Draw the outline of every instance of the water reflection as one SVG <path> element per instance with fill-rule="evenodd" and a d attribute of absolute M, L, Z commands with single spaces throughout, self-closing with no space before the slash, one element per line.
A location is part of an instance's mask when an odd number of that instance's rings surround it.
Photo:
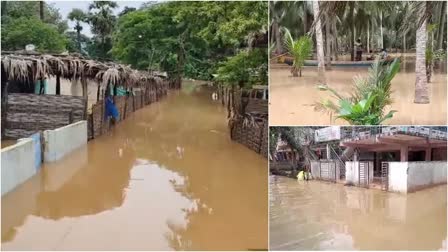
<path fill-rule="evenodd" d="M 270 68 L 270 90 L 271 94 L 270 105 L 270 125 L 313 125 L 346 124 L 343 120 L 335 120 L 334 115 L 328 115 L 324 113 L 314 111 L 310 105 L 323 99 L 327 99 L 331 97 L 329 92 L 323 92 L 318 90 L 317 67 L 305 67 L 302 77 L 291 77 L 290 68 L 284 66 L 275 66 Z M 430 100 L 430 104 L 414 104 L 415 84 L 415 63 L 412 61 L 403 61 L 401 70 L 392 81 L 392 95 L 393 103 L 387 110 L 393 109 L 398 111 L 393 118 L 385 122 L 386 124 L 397 125 L 410 125 L 414 124 L 427 125 L 442 125 L 446 124 L 447 81 L 446 66 L 441 68 L 437 69 L 433 75 L 433 81 L 429 84 Z M 349 68 L 351 67 L 335 67 L 331 70 L 326 71 L 327 79 L 330 87 L 344 94 L 352 93 L 353 81 L 353 77 L 358 75 L 366 76 L 368 68 L 364 67 Z"/>
<path fill-rule="evenodd" d="M 446 248 L 447 226 L 446 207 L 446 185 L 433 188 L 406 195 L 385 192 L 322 182 L 313 181 L 306 183 L 282 177 L 270 177 L 270 249 L 275 250 L 434 250 Z"/>
<path fill-rule="evenodd" d="M 208 250 L 224 249 L 239 250 L 267 248 L 267 187 L 266 160 L 242 146 L 231 141 L 228 136 L 225 109 L 209 99 L 209 91 L 189 87 L 188 92 L 180 91 L 171 93 L 165 100 L 138 111 L 109 132 L 63 160 L 44 167 L 39 174 L 2 198 L 2 248 L 9 250 L 29 249 L 92 250 L 171 250 L 175 249 Z M 213 132 L 222 132 L 226 134 L 217 134 Z"/>

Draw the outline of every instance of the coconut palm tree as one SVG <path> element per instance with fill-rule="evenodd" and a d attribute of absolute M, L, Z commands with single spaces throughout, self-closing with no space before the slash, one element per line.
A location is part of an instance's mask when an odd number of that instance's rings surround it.
<path fill-rule="evenodd" d="M 354 78 L 354 92 L 348 96 L 341 95 L 336 90 L 324 85 L 318 87 L 323 91 L 329 91 L 338 100 L 337 104 L 330 100 L 326 100 L 313 104 L 316 111 L 330 112 L 337 114 L 337 118 L 343 119 L 353 125 L 378 125 L 392 117 L 396 111 L 392 110 L 385 114 L 385 107 L 392 104 L 391 93 L 392 93 L 391 84 L 392 80 L 399 70 L 400 66 L 399 60 L 395 59 L 391 64 L 386 66 L 381 64 L 377 59 L 369 70 L 367 77 L 365 78 L 358 77 Z"/>
<path fill-rule="evenodd" d="M 427 79 L 426 72 L 426 48 L 427 38 L 426 25 L 427 23 L 425 18 L 418 28 L 416 32 L 416 62 L 415 71 L 416 75 L 415 88 L 415 96 L 414 103 L 429 103 L 429 95 Z M 425 10 L 424 8 L 421 8 L 419 18 L 421 18 L 424 16 Z"/>
<path fill-rule="evenodd" d="M 294 40 L 290 32 L 287 28 L 284 28 L 284 43 L 285 47 L 288 51 L 288 52 L 293 58 L 292 70 L 291 71 L 294 77 L 302 76 L 302 68 L 306 59 L 311 56 L 313 46 L 312 41 L 310 37 L 305 35 L 301 37 L 297 40 Z"/>
<path fill-rule="evenodd" d="M 92 32 L 99 37 L 101 42 L 102 52 L 102 56 L 106 56 L 108 50 L 106 44 L 106 40 L 110 38 L 115 26 L 116 18 L 113 14 L 112 9 L 117 8 L 118 4 L 112 1 L 95 1 L 89 5 L 89 11 L 88 20 L 91 26 Z"/>
<path fill-rule="evenodd" d="M 270 2 L 270 6 L 269 11 L 270 9 L 271 25 L 271 34 L 274 34 L 274 36 L 271 36 L 271 44 L 275 44 L 275 53 L 278 55 L 282 53 L 283 52 L 280 28 L 280 22 L 284 16 L 286 11 L 285 4 L 285 2 L 276 1 L 274 2 Z"/>
<path fill-rule="evenodd" d="M 443 1 L 441 5 L 440 11 L 438 19 L 438 25 L 437 44 L 437 49 L 444 49 L 443 46 L 443 42 L 446 37 L 444 37 L 445 31 L 446 31 L 445 27 L 446 19 L 447 21 L 446 3 L 447 5 L 446 1 Z"/>
<path fill-rule="evenodd" d="M 319 2 L 317 1 L 313 1 L 313 12 L 316 23 L 315 28 L 317 53 L 318 65 L 318 74 L 320 81 L 325 83 L 326 82 L 325 73 L 325 65 L 324 52 L 323 45 L 322 28 L 319 13 Z"/>
<path fill-rule="evenodd" d="M 83 28 L 81 25 L 81 22 L 85 22 L 87 17 L 86 15 L 81 9 L 75 8 L 69 13 L 68 18 L 69 19 L 76 22 L 74 29 L 76 30 L 77 34 L 78 51 L 81 53 L 82 48 L 81 47 L 81 32 Z"/>

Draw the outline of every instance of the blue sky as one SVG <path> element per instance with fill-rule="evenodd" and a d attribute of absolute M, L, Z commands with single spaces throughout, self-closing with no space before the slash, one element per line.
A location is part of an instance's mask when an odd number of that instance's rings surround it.
<path fill-rule="evenodd" d="M 77 8 L 81 9 L 87 12 L 89 4 L 93 1 L 46 1 L 46 3 L 50 4 L 57 8 L 64 19 L 68 20 L 69 29 L 73 29 L 74 23 L 67 19 L 68 14 L 72 9 Z M 117 1 L 119 7 L 115 9 L 114 12 L 116 15 L 123 10 L 125 6 L 139 8 L 143 3 L 148 1 Z M 87 36 L 92 37 L 92 33 L 91 33 L 89 25 L 83 23 L 83 28 L 82 33 Z"/>

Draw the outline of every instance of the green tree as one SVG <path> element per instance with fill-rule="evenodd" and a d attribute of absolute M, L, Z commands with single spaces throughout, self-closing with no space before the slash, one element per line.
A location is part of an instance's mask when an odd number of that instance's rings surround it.
<path fill-rule="evenodd" d="M 7 24 L 12 20 L 22 17 L 30 18 L 35 17 L 33 18 L 41 19 L 41 10 L 43 10 L 43 22 L 57 27 L 58 32 L 62 33 L 66 31 L 68 27 L 66 20 L 64 20 L 60 14 L 58 9 L 55 8 L 53 4 L 46 3 L 41 7 L 40 1 L 2 1 L 2 27 Z M 4 2 L 7 3 L 5 9 L 3 9 Z"/>
<path fill-rule="evenodd" d="M 15 50 L 24 49 L 27 44 L 34 44 L 37 48 L 37 50 L 44 52 L 62 52 L 66 46 L 66 40 L 64 36 L 59 33 L 56 27 L 44 23 L 40 20 L 36 18 L 27 18 L 23 17 L 12 20 L 2 28 L 2 46 L 3 50 Z"/>
<path fill-rule="evenodd" d="M 117 28 L 114 34 L 114 44 L 112 52 L 117 59 L 141 69 L 160 69 L 168 72 L 170 77 L 179 79 L 183 76 L 205 79 L 210 79 L 212 74 L 217 70 L 219 62 L 224 61 L 229 57 L 237 54 L 240 49 L 251 47 L 258 36 L 264 32 L 267 27 L 267 2 L 164 2 L 149 4 L 139 10 L 133 11 L 119 18 Z"/>
<path fill-rule="evenodd" d="M 83 54 L 88 54 L 88 48 L 91 47 L 92 42 L 90 38 L 83 34 L 80 34 L 79 38 L 78 35 L 76 31 L 69 31 L 65 33 L 67 43 L 66 48 L 70 53 L 75 52 Z M 85 45 L 81 50 L 80 52 L 79 47 L 79 40 L 82 45 Z"/>
<path fill-rule="evenodd" d="M 118 7 L 118 3 L 111 1 L 93 1 L 89 6 L 89 11 L 87 20 L 91 27 L 91 32 L 95 35 L 94 39 L 97 44 L 95 47 L 98 51 L 95 56 L 103 58 L 108 58 L 108 53 L 112 46 L 112 34 L 114 30 L 116 23 L 116 18 L 112 11 L 114 9 Z"/>
<path fill-rule="evenodd" d="M 80 52 L 82 51 L 81 44 L 81 32 L 83 28 L 81 24 L 81 23 L 86 21 L 87 17 L 85 13 L 80 9 L 74 8 L 68 15 L 68 19 L 69 19 L 76 22 L 74 29 L 76 30 L 77 36 L 77 40 L 78 52 Z"/>

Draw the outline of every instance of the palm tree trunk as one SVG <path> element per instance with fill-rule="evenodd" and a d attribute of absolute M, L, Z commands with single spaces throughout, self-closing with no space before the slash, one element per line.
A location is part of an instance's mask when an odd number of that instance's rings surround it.
<path fill-rule="evenodd" d="M 380 43 L 380 48 L 384 48 L 384 44 L 383 31 L 383 14 L 381 10 L 380 12 L 380 39 L 381 45 Z"/>
<path fill-rule="evenodd" d="M 330 36 L 331 38 L 330 31 L 330 22 L 326 22 L 325 27 L 326 48 L 326 55 L 327 69 L 331 69 L 331 41 Z M 329 19 L 329 15 L 327 13 L 325 16 L 327 20 Z"/>
<path fill-rule="evenodd" d="M 77 29 L 77 36 L 78 48 L 80 54 L 81 52 L 81 38 L 80 27 L 81 27 L 79 23 L 79 22 L 78 20 Z"/>
<path fill-rule="evenodd" d="M 40 6 L 39 11 L 40 9 L 40 17 L 41 21 L 44 21 L 44 1 L 39 1 Z"/>
<path fill-rule="evenodd" d="M 350 28 L 351 30 L 351 37 L 352 35 L 351 42 L 351 61 L 354 61 L 355 59 L 356 52 L 355 51 L 355 44 L 356 36 L 355 34 L 356 30 L 354 20 L 354 4 L 350 4 L 350 8 L 349 19 L 351 24 Z"/>
<path fill-rule="evenodd" d="M 273 28 L 275 36 L 276 48 L 276 52 L 278 55 L 282 53 L 283 50 L 282 49 L 281 36 L 278 23 L 276 19 L 274 19 L 273 24 Z"/>
<path fill-rule="evenodd" d="M 370 54 L 370 22 L 368 19 L 367 26 L 367 44 L 366 42 L 367 46 L 367 54 Z"/>
<path fill-rule="evenodd" d="M 403 35 L 403 54 L 406 53 L 406 37 L 407 31 L 405 31 Z"/>
<path fill-rule="evenodd" d="M 356 41 L 356 28 L 354 23 L 353 22 L 352 29 L 352 46 L 353 44 L 352 51 L 352 61 L 356 60 L 356 45 L 355 47 Z"/>
<path fill-rule="evenodd" d="M 431 60 L 427 62 L 427 82 L 430 83 L 432 82 L 432 75 L 434 67 L 434 61 L 433 56 Z M 434 55 L 434 31 L 431 31 L 430 38 L 430 49 Z"/>
<path fill-rule="evenodd" d="M 425 56 L 427 39 L 426 26 L 426 19 L 421 26 L 417 29 L 416 36 L 416 69 L 415 96 L 414 103 L 429 103 L 429 96 L 427 79 L 426 72 L 426 60 Z M 425 10 L 421 10 L 420 16 L 424 15 Z"/>
<path fill-rule="evenodd" d="M 333 23 L 333 29 L 334 45 L 334 51 L 333 49 L 334 54 L 334 58 L 337 62 L 338 58 L 338 51 L 339 47 L 337 35 L 338 35 L 337 30 L 336 19 L 334 19 L 332 23 Z"/>
<path fill-rule="evenodd" d="M 443 49 L 443 42 L 445 30 L 446 9 L 446 2 L 444 1 L 441 9 L 439 21 L 438 27 L 439 25 L 438 35 L 438 39 L 437 48 L 439 49 Z"/>
<path fill-rule="evenodd" d="M 313 11 L 314 17 L 316 21 L 316 37 L 317 49 L 318 69 L 318 77 L 320 82 L 322 82 L 326 83 L 325 72 L 325 66 L 324 55 L 323 44 L 322 31 L 321 22 L 319 18 L 318 20 L 319 14 L 319 2 L 317 1 L 313 1 Z"/>
<path fill-rule="evenodd" d="M 307 15 L 306 6 L 302 7 L 304 8 L 304 14 L 303 23 L 304 35 L 306 35 L 308 31 L 307 22 Z"/>

